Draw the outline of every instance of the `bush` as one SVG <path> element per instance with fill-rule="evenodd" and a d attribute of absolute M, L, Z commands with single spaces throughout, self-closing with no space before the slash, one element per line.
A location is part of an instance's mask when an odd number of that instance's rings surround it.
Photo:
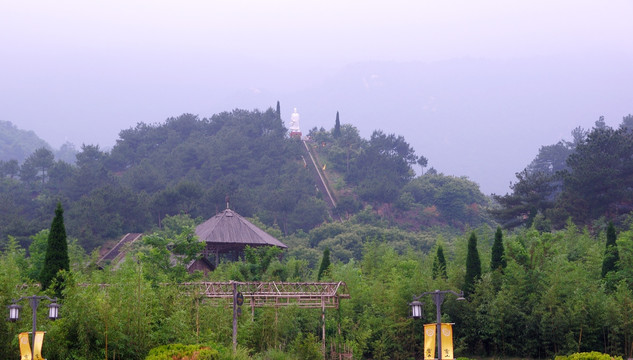
<path fill-rule="evenodd" d="M 145 360 L 219 360 L 220 356 L 218 351 L 208 346 L 202 345 L 169 344 L 157 347 L 151 350 Z"/>
<path fill-rule="evenodd" d="M 599 352 L 588 352 L 576 353 L 566 356 L 556 356 L 554 360 L 623 360 L 621 356 L 612 357 L 608 354 L 604 354 Z"/>
<path fill-rule="evenodd" d="M 321 351 L 321 347 L 319 342 L 316 336 L 312 334 L 308 333 L 301 336 L 299 336 L 295 341 L 293 346 L 295 355 L 299 358 L 305 360 L 319 360 L 323 358 Z"/>
<path fill-rule="evenodd" d="M 258 354 L 253 357 L 253 359 L 260 360 L 295 360 L 298 358 L 290 354 L 288 354 L 280 350 L 276 349 L 269 349 L 263 353 Z"/>

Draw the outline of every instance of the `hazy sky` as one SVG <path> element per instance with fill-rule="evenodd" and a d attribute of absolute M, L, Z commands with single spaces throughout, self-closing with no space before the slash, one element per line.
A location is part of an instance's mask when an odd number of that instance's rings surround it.
<path fill-rule="evenodd" d="M 11 121 L 21 129 L 32 130 L 56 148 L 67 140 L 76 144 L 99 144 L 106 149 L 114 144 L 120 130 L 133 126 L 140 121 L 154 123 L 187 112 L 207 116 L 236 107 L 255 108 L 262 104 L 244 102 L 253 93 L 264 91 L 285 104 L 283 96 L 317 85 L 349 64 L 369 61 L 434 62 L 465 58 L 510 61 L 514 59 L 603 57 L 607 59 L 633 59 L 633 0 L 567 1 L 432 1 L 420 0 L 362 1 L 336 0 L 300 1 L 245 0 L 207 1 L 84 1 L 22 1 L 0 0 L 0 120 Z M 303 127 L 329 126 L 303 112 Z M 376 128 L 357 119 L 354 125 L 366 132 Z M 499 188 L 484 185 L 485 180 L 475 178 L 484 190 L 502 192 Z M 288 119 L 291 105 L 310 109 L 309 104 L 287 104 Z M 631 76 L 631 67 L 622 67 L 623 76 Z M 552 142 L 549 137 L 535 144 L 546 145 Z M 614 127 L 622 117 L 606 121 Z M 517 164 L 517 171 L 527 164 Z M 408 131 L 404 137 L 416 136 Z M 501 176 L 512 179 L 512 173 Z M 631 96 L 620 99 L 627 103 Z"/>

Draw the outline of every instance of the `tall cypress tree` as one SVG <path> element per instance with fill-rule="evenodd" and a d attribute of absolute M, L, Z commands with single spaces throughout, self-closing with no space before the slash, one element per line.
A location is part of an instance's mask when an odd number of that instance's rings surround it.
<path fill-rule="evenodd" d="M 50 286 L 54 280 L 62 280 L 57 278 L 59 270 L 70 270 L 69 261 L 67 239 L 63 216 L 62 204 L 58 202 L 48 237 L 47 248 L 44 263 L 40 277 L 41 286 L 45 290 Z M 60 288 L 55 289 L 59 295 Z"/>
<path fill-rule="evenodd" d="M 444 279 L 447 279 L 446 261 L 443 253 L 443 249 L 441 245 L 438 245 L 436 255 L 433 263 L 432 274 L 432 279 L 436 279 L 438 276 Z"/>
<path fill-rule="evenodd" d="M 467 295 L 471 294 L 474 290 L 474 286 L 477 281 L 481 278 L 481 266 L 479 254 L 477 248 L 477 238 L 474 232 L 472 232 L 469 238 L 468 243 L 468 248 L 466 262 L 466 269 L 465 280 L 464 293 Z"/>
<path fill-rule="evenodd" d="M 333 137 L 335 138 L 339 138 L 341 135 L 341 129 L 339 117 L 339 113 L 337 110 L 336 116 L 335 125 L 333 133 Z"/>
<path fill-rule="evenodd" d="M 491 262 L 490 266 L 492 271 L 499 269 L 503 270 L 507 265 L 507 263 L 504 255 L 503 238 L 501 227 L 497 227 L 494 242 L 492 248 L 491 258 Z"/>
<path fill-rule="evenodd" d="M 613 223 L 610 221 L 607 230 L 607 238 L 605 250 L 602 267 L 602 277 L 604 278 L 608 273 L 613 271 L 617 271 L 617 263 L 619 260 L 619 253 L 617 248 L 616 239 L 616 232 Z"/>
<path fill-rule="evenodd" d="M 319 282 L 320 281 L 322 277 L 328 269 L 330 266 L 330 252 L 329 248 L 326 248 L 323 252 L 323 256 L 319 269 L 317 278 Z"/>

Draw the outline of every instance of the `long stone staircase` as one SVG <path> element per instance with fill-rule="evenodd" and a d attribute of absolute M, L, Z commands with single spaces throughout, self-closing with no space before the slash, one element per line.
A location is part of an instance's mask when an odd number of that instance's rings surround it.
<path fill-rule="evenodd" d="M 328 206 L 330 216 L 336 220 L 340 220 L 340 217 L 335 213 L 336 201 L 333 190 L 331 190 L 329 182 L 323 171 L 322 166 L 319 162 L 318 157 L 315 152 L 310 146 L 309 140 L 302 140 L 305 155 L 306 165 L 309 167 L 313 174 L 318 190 L 323 194 L 324 200 Z"/>
<path fill-rule="evenodd" d="M 125 254 L 121 251 L 125 248 L 125 246 L 134 242 L 141 238 L 143 234 L 141 233 L 128 233 L 109 251 L 101 258 L 98 260 L 97 264 L 102 265 L 106 264 L 107 262 L 112 263 L 117 262 Z"/>

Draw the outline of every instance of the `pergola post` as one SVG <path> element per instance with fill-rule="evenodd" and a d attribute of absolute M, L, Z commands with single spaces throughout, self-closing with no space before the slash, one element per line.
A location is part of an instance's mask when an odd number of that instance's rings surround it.
<path fill-rule="evenodd" d="M 236 352 L 237 342 L 237 284 L 234 282 L 232 282 L 233 296 L 233 329 L 232 336 L 233 346 L 233 350 L 234 354 Z"/>
<path fill-rule="evenodd" d="M 325 349 L 326 351 L 325 344 L 325 334 L 326 336 L 325 329 L 325 301 L 323 297 L 321 297 L 322 313 L 322 352 L 325 359 L 326 354 Z"/>

